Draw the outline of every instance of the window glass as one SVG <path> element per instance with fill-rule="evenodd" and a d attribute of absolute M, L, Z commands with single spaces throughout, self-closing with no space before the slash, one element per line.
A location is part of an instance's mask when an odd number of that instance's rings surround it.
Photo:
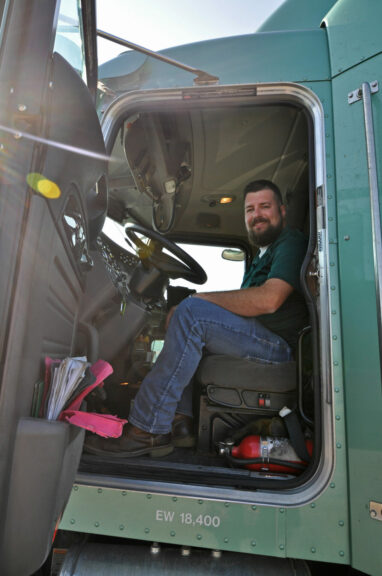
<path fill-rule="evenodd" d="M 182 248 L 199 263 L 206 272 L 208 277 L 206 283 L 200 286 L 182 279 L 171 280 L 170 284 L 174 286 L 184 286 L 192 288 L 198 291 L 213 291 L 239 289 L 240 287 L 244 273 L 244 261 L 230 261 L 222 258 L 222 253 L 224 249 L 232 247 L 230 246 L 213 246 L 186 244 L 177 243 Z"/>
<path fill-rule="evenodd" d="M 83 34 L 81 22 L 81 13 L 79 0 L 61 0 L 54 50 L 63 56 L 80 75 L 86 82 L 86 75 L 83 45 Z"/>
<path fill-rule="evenodd" d="M 174 280 L 170 280 L 170 284 L 174 286 L 185 286 L 200 291 L 213 291 L 239 289 L 244 273 L 245 265 L 245 261 L 238 261 L 226 260 L 222 258 L 222 253 L 224 249 L 236 247 L 227 245 L 223 246 L 200 245 L 176 242 L 181 247 L 203 267 L 208 277 L 206 283 L 200 286 L 187 281 L 182 278 Z M 110 218 L 106 218 L 103 232 L 110 238 L 129 252 L 131 249 L 125 239 L 124 227 Z M 167 250 L 164 251 L 169 254 Z"/>

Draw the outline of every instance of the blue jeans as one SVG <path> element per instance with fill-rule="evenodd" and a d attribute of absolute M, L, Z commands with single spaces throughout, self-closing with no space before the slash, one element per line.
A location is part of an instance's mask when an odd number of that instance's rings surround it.
<path fill-rule="evenodd" d="M 176 412 L 192 416 L 192 386 L 191 381 L 204 351 L 213 354 L 221 354 L 251 359 L 263 362 L 276 363 L 290 361 L 292 357 L 292 350 L 282 338 L 270 331 L 254 318 L 242 317 L 225 310 L 219 306 L 196 297 L 184 299 L 174 312 L 169 325 L 163 349 L 149 374 L 145 377 L 135 398 L 128 421 L 141 429 L 154 434 L 165 434 L 169 432 Z"/>

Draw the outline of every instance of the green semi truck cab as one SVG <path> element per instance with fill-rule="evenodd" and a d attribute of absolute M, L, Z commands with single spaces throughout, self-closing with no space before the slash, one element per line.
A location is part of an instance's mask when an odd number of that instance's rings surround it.
<path fill-rule="evenodd" d="M 0 71 L 0 253 L 2 269 L 0 280 L 0 494 L 0 571 L 3 576 L 118 574 L 317 574 L 333 568 L 340 574 L 382 575 L 382 389 L 381 384 L 382 344 L 380 194 L 382 163 L 382 41 L 380 31 L 382 4 L 376 0 L 286 1 L 255 34 L 206 41 L 165 50 L 159 55 L 107 34 L 96 20 L 95 1 L 11 0 L 1 2 Z M 164 344 L 167 311 L 195 291 L 237 289 L 254 254 L 244 227 L 242 192 L 249 180 L 272 179 L 282 190 L 289 226 L 304 232 L 309 243 L 300 276 L 309 317 L 290 366 L 263 365 L 228 357 L 204 357 L 194 377 L 195 448 L 177 448 L 165 458 L 96 456 L 82 449 L 88 431 L 65 421 L 47 418 L 42 406 L 47 359 L 85 357 L 91 366 L 103 359 L 114 371 L 81 405 L 82 412 L 115 415 L 126 420 L 136 392 Z M 294 410 L 304 439 L 312 449 L 311 460 L 279 469 L 264 457 L 260 466 L 233 460 L 230 447 L 249 434 L 276 439 L 290 435 L 278 413 L 284 405 Z M 97 35 L 121 44 L 121 55 L 97 67 Z"/>

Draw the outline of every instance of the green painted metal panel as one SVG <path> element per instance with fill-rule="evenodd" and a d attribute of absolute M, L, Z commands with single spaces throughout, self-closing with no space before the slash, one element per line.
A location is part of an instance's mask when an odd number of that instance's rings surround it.
<path fill-rule="evenodd" d="M 285 540 L 284 531 L 284 518 L 280 519 L 276 510 L 241 504 L 223 503 L 198 499 L 176 497 L 115 489 L 76 485 L 60 526 L 63 529 L 105 535 L 202 547 L 243 552 L 254 552 L 274 556 L 285 556 L 276 544 L 274 535 L 277 535 L 280 542 Z"/>
<path fill-rule="evenodd" d="M 381 32 L 382 12 L 382 2 L 378 0 L 339 0 L 324 19 L 327 27 L 330 54 L 332 77 L 382 51 L 382 36 Z"/>
<path fill-rule="evenodd" d="M 382 536 L 382 522 L 370 518 L 369 501 L 382 502 L 382 395 L 379 356 L 376 297 L 374 274 L 369 191 L 363 109 L 362 101 L 349 105 L 347 98 L 349 92 L 359 88 L 362 82 L 381 79 L 382 59 L 380 55 L 350 70 L 333 81 L 333 103 L 335 123 L 335 143 L 337 182 L 338 224 L 338 244 L 340 259 L 340 287 L 342 311 L 345 392 L 347 425 L 352 557 L 354 567 L 374 575 L 381 574 L 382 560 L 381 540 Z M 372 96 L 380 187 L 382 171 L 382 89 Z"/>
<path fill-rule="evenodd" d="M 282 30 L 291 30 L 312 29 L 319 28 L 321 22 L 336 0 L 309 0 L 309 3 L 305 0 L 287 0 L 258 28 L 258 32 Z"/>
<path fill-rule="evenodd" d="M 310 560 L 317 560 L 336 563 L 350 564 L 351 552 L 349 546 L 349 524 L 347 507 L 342 490 L 347 477 L 340 472 L 334 476 L 329 488 L 322 497 L 309 505 L 299 508 L 287 509 L 288 524 L 286 533 L 288 556 L 292 558 L 302 558 Z M 342 467 L 342 461 L 337 464 Z"/>
<path fill-rule="evenodd" d="M 329 487 L 327 496 L 312 505 L 293 510 L 275 507 L 270 507 L 179 497 L 81 485 L 75 485 L 70 501 L 60 525 L 60 529 L 116 537 L 136 539 L 280 557 L 289 557 L 345 563 L 349 562 L 346 515 L 335 513 L 337 495 Z M 322 526 L 328 524 L 328 515 L 333 528 L 330 534 Z"/>
<path fill-rule="evenodd" d="M 184 63 L 204 70 L 219 77 L 221 84 L 235 84 L 276 81 L 294 81 L 298 82 L 315 81 L 328 79 L 330 70 L 326 34 L 325 30 L 318 29 L 314 31 L 267 33 L 220 39 L 164 50 L 164 54 Z M 193 84 L 193 75 L 168 64 L 130 52 L 125 52 L 115 59 L 99 67 L 99 77 L 104 83 L 120 93 L 126 91 L 137 89 L 188 86 Z"/>

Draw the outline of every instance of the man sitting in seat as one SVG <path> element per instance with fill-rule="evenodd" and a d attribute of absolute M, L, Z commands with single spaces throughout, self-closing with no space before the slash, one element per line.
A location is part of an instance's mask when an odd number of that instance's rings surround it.
<path fill-rule="evenodd" d="M 194 441 L 192 430 L 192 387 L 190 383 L 204 352 L 246 358 L 267 363 L 278 363 L 291 361 L 299 332 L 307 323 L 307 312 L 300 285 L 300 270 L 306 252 L 307 242 L 305 236 L 297 230 L 286 228 L 285 219 L 286 211 L 279 188 L 272 181 L 258 180 L 248 184 L 244 191 L 245 222 L 250 242 L 260 249 L 246 273 L 240 289 L 231 291 L 196 293 L 182 301 L 169 315 L 168 329 L 163 349 L 150 373 L 144 378 L 130 411 L 129 422 L 119 439 L 106 439 L 93 436 L 86 441 L 86 451 L 98 454 L 105 452 L 127 458 L 147 454 L 154 456 L 164 456 L 170 453 L 175 446 L 192 446 Z"/>

